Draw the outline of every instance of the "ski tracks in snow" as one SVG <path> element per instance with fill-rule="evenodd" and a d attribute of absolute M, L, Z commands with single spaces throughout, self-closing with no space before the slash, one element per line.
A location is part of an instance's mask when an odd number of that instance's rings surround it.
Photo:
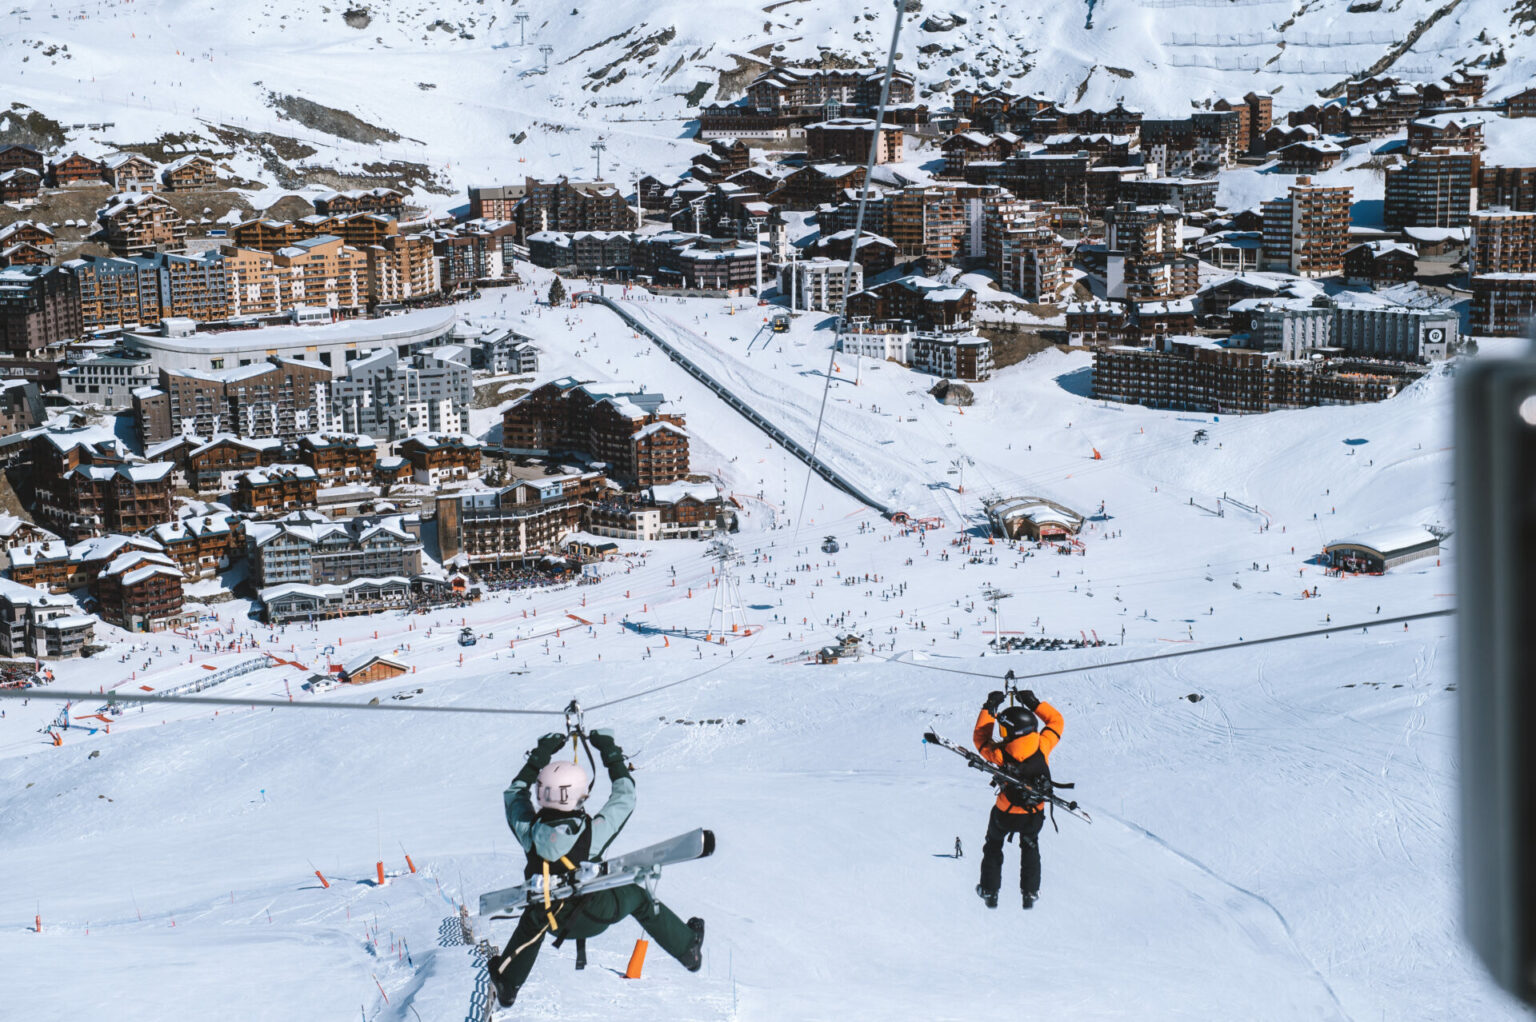
<path fill-rule="evenodd" d="M 1234 892 L 1242 898 L 1268 911 L 1279 925 L 1292 955 L 1302 963 L 1326 993 L 1328 998 L 1337 1010 L 1336 1018 L 1348 1022 L 1353 1022 L 1353 1018 L 1345 1008 L 1325 976 L 1301 947 L 1286 917 L 1271 901 L 1255 891 L 1228 880 L 1199 859 L 1177 848 L 1161 837 L 1136 823 L 1100 807 L 1094 807 L 1100 817 L 1112 820 L 1133 834 L 1141 836 L 1201 873 Z M 1236 914 L 1231 914 L 1232 921 L 1244 930 L 1256 944 L 1268 943 L 1266 936 Z"/>

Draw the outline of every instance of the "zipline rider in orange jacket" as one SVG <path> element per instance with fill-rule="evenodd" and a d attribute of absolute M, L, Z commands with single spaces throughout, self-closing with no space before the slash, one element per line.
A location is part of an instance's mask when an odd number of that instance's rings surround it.
<path fill-rule="evenodd" d="M 1016 693 L 1020 704 L 998 710 L 1006 697 L 1004 691 L 991 691 L 978 717 L 973 734 L 974 745 L 983 758 L 1023 781 L 1048 790 L 1049 755 L 1060 740 L 1064 721 L 1061 713 L 1048 703 L 1042 702 L 1029 690 Z M 1021 856 L 1020 883 L 1023 909 L 1031 909 L 1038 897 L 1041 874 L 1038 840 L 1045 818 L 1043 801 L 1031 798 L 1022 788 L 1002 787 L 989 818 L 983 849 L 980 879 L 976 891 L 989 908 L 996 908 L 1003 860 L 1003 844 L 1015 834 L 1019 835 Z M 993 741 L 994 726 L 1001 740 Z"/>

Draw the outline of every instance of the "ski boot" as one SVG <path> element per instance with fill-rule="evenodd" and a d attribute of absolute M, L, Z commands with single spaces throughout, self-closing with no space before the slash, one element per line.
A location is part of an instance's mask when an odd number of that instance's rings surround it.
<path fill-rule="evenodd" d="M 493 955 L 487 962 L 487 967 L 498 1005 L 503 1008 L 513 1006 L 518 990 L 518 986 L 504 985 L 501 979 L 501 969 L 507 959 L 501 955 Z"/>
<path fill-rule="evenodd" d="M 984 902 L 989 909 L 996 909 L 998 900 L 997 892 L 988 890 L 983 886 L 978 884 L 976 888 L 976 893 Z"/>
<path fill-rule="evenodd" d="M 1032 909 L 1039 897 L 1038 892 L 1022 892 L 1022 909 L 1027 910 Z"/>
<path fill-rule="evenodd" d="M 698 972 L 702 965 L 702 945 L 704 938 L 705 923 L 700 917 L 691 917 L 686 924 L 695 934 L 694 941 L 678 960 L 691 972 Z"/>

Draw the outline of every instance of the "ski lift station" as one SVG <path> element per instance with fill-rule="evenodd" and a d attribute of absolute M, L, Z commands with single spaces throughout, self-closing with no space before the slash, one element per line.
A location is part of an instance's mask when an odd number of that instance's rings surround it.
<path fill-rule="evenodd" d="M 1332 542 L 1325 546 L 1324 553 L 1330 567 L 1349 572 L 1378 574 L 1409 561 L 1438 555 L 1440 538 L 1423 527 L 1407 526 L 1387 528 Z"/>
<path fill-rule="evenodd" d="M 989 521 L 996 535 L 1009 540 L 1026 539 L 1034 541 L 1068 539 L 1078 534 L 1084 521 L 1082 515 L 1058 503 L 1039 497 L 1015 497 L 986 501 L 985 510 Z"/>

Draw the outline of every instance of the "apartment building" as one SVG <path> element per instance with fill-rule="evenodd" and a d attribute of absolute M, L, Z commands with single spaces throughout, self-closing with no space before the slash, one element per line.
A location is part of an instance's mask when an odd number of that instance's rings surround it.
<path fill-rule="evenodd" d="M 81 615 L 74 599 L 53 594 L 0 577 L 0 656 L 13 659 L 55 659 L 79 655 L 92 640 L 96 619 L 90 615 Z"/>
<path fill-rule="evenodd" d="M 1515 336 L 1521 334 L 1536 313 L 1536 212 L 1517 212 L 1506 209 L 1475 212 L 1471 218 L 1471 239 L 1468 258 L 1469 286 L 1473 295 L 1471 326 L 1474 333 L 1496 336 Z"/>
<path fill-rule="evenodd" d="M 826 312 L 840 312 L 845 295 L 863 289 L 863 266 L 846 260 L 814 257 L 789 263 L 780 268 L 778 287 L 781 294 L 790 295 L 792 308 Z M 848 290 L 843 286 L 848 280 Z"/>
<path fill-rule="evenodd" d="M 79 283 L 65 268 L 40 265 L 21 265 L 0 268 L 0 349 L 13 355 L 23 357 L 77 338 L 82 330 Z"/>
<path fill-rule="evenodd" d="M 931 269 L 956 261 L 960 253 L 968 227 L 967 209 L 956 188 L 942 186 L 925 186 L 902 189 L 884 196 L 884 235 L 896 244 L 900 259 L 924 259 Z"/>
<path fill-rule="evenodd" d="M 1478 204 L 1479 158 L 1473 153 L 1440 149 L 1418 155 L 1402 165 L 1386 168 L 1384 219 L 1388 228 L 1421 227 L 1461 228 L 1469 225 L 1472 211 Z"/>
<path fill-rule="evenodd" d="M 435 254 L 432 239 L 424 235 L 393 235 L 365 248 L 368 304 L 376 306 L 416 301 L 438 294 L 442 288 L 440 263 Z"/>
<path fill-rule="evenodd" d="M 1392 397 L 1422 372 L 1411 368 L 1326 360 L 1290 361 L 1249 349 L 1227 348 L 1207 338 L 1169 337 L 1157 347 L 1113 346 L 1094 352 L 1094 398 L 1161 408 L 1223 414 L 1249 414 L 1287 408 L 1380 401 Z"/>
<path fill-rule="evenodd" d="M 1106 293 L 1108 297 L 1141 301 L 1184 297 L 1198 290 L 1198 259 L 1184 252 L 1182 212 L 1176 207 L 1163 205 L 1137 205 L 1122 203 L 1105 210 L 1107 237 Z"/>
<path fill-rule="evenodd" d="M 504 445 L 512 449 L 553 452 L 578 451 L 606 464 L 609 475 L 641 487 L 671 482 L 688 475 L 688 438 L 684 414 L 661 393 L 645 391 L 643 387 L 624 383 L 583 383 L 568 377 L 541 386 L 505 411 L 503 419 Z"/>
<path fill-rule="evenodd" d="M 157 186 L 158 168 L 153 162 L 140 154 L 132 152 L 120 151 L 106 155 L 101 161 L 104 179 L 119 192 L 153 192 Z"/>
<path fill-rule="evenodd" d="M 970 381 L 982 381 L 990 378 L 993 368 L 991 341 L 967 330 L 920 330 L 905 322 L 874 323 L 859 317 L 850 320 L 837 336 L 838 350 L 858 356 L 896 362 L 919 371 L 951 379 Z"/>
<path fill-rule="evenodd" d="M 188 433 L 207 437 L 233 431 L 247 438 L 275 437 L 288 442 L 325 425 L 330 417 L 332 372 L 324 365 L 274 355 L 269 360 L 222 370 L 160 369 L 157 387 L 137 389 L 131 397 L 140 440 L 147 445 Z"/>
<path fill-rule="evenodd" d="M 416 575 L 422 571 L 423 557 L 420 519 L 414 515 L 365 516 L 338 521 L 330 521 L 312 512 L 297 512 L 274 521 L 250 523 L 246 528 L 246 551 L 254 584 L 263 587 L 289 583 L 338 584 L 361 578 Z"/>
<path fill-rule="evenodd" d="M 231 314 L 232 280 L 225 255 L 211 251 L 191 255 L 160 253 L 110 257 L 88 256 L 63 264 L 78 279 L 80 312 L 83 330 L 153 327 L 168 318 L 181 318 L 201 322 L 225 321 Z"/>
<path fill-rule="evenodd" d="M 153 632 L 177 627 L 184 619 L 183 575 L 175 560 L 164 554 L 132 550 L 116 558 L 91 583 L 91 594 L 97 601 L 97 612 L 103 621 L 132 632 Z"/>
<path fill-rule="evenodd" d="M 976 296 L 970 289 L 917 276 L 908 276 L 872 286 L 850 296 L 847 305 L 847 313 L 850 319 L 862 317 L 872 323 L 907 321 L 920 330 L 944 331 L 964 327 L 974 315 Z"/>
<path fill-rule="evenodd" d="M 530 556 L 559 549 L 566 536 L 582 527 L 589 503 L 597 501 L 604 481 L 601 473 L 591 472 L 527 480 L 495 490 L 478 490 L 438 496 L 436 507 L 439 546 L 444 564 L 466 565 L 519 563 Z"/>
<path fill-rule="evenodd" d="M 325 193 L 313 201 L 317 214 L 328 216 L 361 213 L 378 214 L 398 219 L 404 215 L 404 194 L 396 189 L 384 187 Z"/>
<path fill-rule="evenodd" d="M 188 225 L 181 215 L 170 202 L 155 193 L 128 191 L 114 195 L 96 215 L 105 241 L 114 255 L 127 256 L 145 254 L 159 250 L 178 251 L 185 247 Z"/>
<path fill-rule="evenodd" d="M 1298 177 L 1286 197 L 1267 200 L 1262 204 L 1263 226 L 1263 261 L 1266 267 L 1310 278 L 1335 276 L 1343 273 L 1343 254 L 1349 243 L 1350 209 L 1352 198 L 1352 187 L 1314 185 L 1309 177 Z"/>
<path fill-rule="evenodd" d="M 112 533 L 138 533 L 172 518 L 171 485 L 174 465 L 164 462 L 80 463 L 56 477 L 48 477 L 43 469 L 34 483 L 36 490 L 35 516 L 41 524 L 71 542 L 88 537 Z"/>
<path fill-rule="evenodd" d="M 322 488 L 355 483 L 372 483 L 378 461 L 377 443 L 367 434 L 332 432 L 316 432 L 300 437 L 298 443 L 299 460 L 316 472 Z"/>
<path fill-rule="evenodd" d="M 467 412 L 473 397 L 471 357 L 467 349 L 452 345 L 421 350 L 407 360 L 394 349 L 378 349 L 348 364 L 345 375 L 335 379 L 330 390 L 334 428 L 350 433 L 360 433 L 381 439 L 396 440 L 423 433 L 461 434 L 468 426 Z"/>
<path fill-rule="evenodd" d="M 904 157 L 904 130 L 898 125 L 883 122 L 878 127 L 872 118 L 840 117 L 806 125 L 804 129 L 808 162 L 816 163 L 866 163 L 872 143 L 878 133 L 878 141 L 875 151 L 877 164 L 901 161 Z"/>
<path fill-rule="evenodd" d="M 1479 169 L 1476 196 L 1478 206 L 1488 208 L 1505 208 L 1512 211 L 1536 212 L 1536 166 L 1514 166 L 1484 165 Z"/>
<path fill-rule="evenodd" d="M 160 174 L 163 190 L 170 192 L 177 192 L 218 189 L 219 185 L 216 163 L 209 157 L 201 154 L 192 154 L 180 158 L 165 167 Z"/>
<path fill-rule="evenodd" d="M 171 557 L 187 578 L 210 578 L 227 569 L 244 550 L 242 519 L 230 512 L 219 511 L 185 516 L 177 520 L 156 525 L 149 533 L 162 547 L 167 556 Z"/>
<path fill-rule="evenodd" d="M 234 497 L 236 508 L 258 515 L 273 515 L 298 510 L 311 510 L 317 507 L 319 483 L 317 473 L 306 465 L 278 463 L 264 468 L 251 470 L 240 476 L 236 483 Z"/>
<path fill-rule="evenodd" d="M 480 473 L 483 444 L 471 436 L 460 434 L 425 433 L 412 436 L 397 445 L 396 452 L 412 464 L 412 480 L 420 485 L 437 486 L 450 482 L 462 482 Z"/>

